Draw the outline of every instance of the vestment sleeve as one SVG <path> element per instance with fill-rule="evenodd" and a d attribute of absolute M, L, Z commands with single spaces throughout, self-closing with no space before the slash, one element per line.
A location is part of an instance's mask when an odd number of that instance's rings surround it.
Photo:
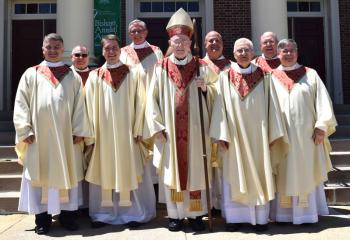
<path fill-rule="evenodd" d="M 32 68 L 27 70 L 22 76 L 19 83 L 15 99 L 13 120 L 16 131 L 16 143 L 21 142 L 29 136 L 34 134 L 32 123 L 31 105 L 32 103 L 32 85 L 31 78 L 36 76 L 30 76 L 33 74 L 37 75 L 35 69 Z"/>

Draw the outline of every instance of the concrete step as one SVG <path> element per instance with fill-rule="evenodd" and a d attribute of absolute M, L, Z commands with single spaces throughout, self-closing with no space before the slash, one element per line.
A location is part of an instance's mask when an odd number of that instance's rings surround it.
<path fill-rule="evenodd" d="M 0 176 L 4 174 L 21 174 L 23 169 L 22 165 L 18 163 L 18 160 L 16 159 L 12 160 L 0 160 Z"/>
<path fill-rule="evenodd" d="M 340 125 L 336 127 L 336 131 L 335 133 L 331 135 L 332 139 L 349 139 L 350 137 L 350 125 Z"/>
<path fill-rule="evenodd" d="M 334 185 L 328 185 L 326 184 L 325 188 L 325 192 L 328 205 L 349 205 L 350 203 L 350 186 L 340 185 L 338 184 Z"/>
<path fill-rule="evenodd" d="M 17 157 L 15 150 L 15 146 L 13 145 L 3 145 L 1 146 L 0 147 L 0 160 L 7 160 L 16 159 Z"/>
<path fill-rule="evenodd" d="M 15 143 L 15 132 L 13 131 L 3 131 L 5 132 L 0 131 L 0 145 L 14 145 Z"/>
<path fill-rule="evenodd" d="M 342 167 L 334 167 L 333 170 L 328 173 L 328 180 L 327 184 L 342 184 L 346 186 L 350 186 L 350 166 L 346 166 Z"/>
<path fill-rule="evenodd" d="M 19 191 L 0 191 L 0 214 L 4 214 L 17 213 L 18 211 L 18 203 L 20 194 Z"/>
<path fill-rule="evenodd" d="M 350 151 L 350 138 L 333 138 L 333 136 L 331 136 L 330 141 L 332 147 L 332 151 L 335 152 L 343 152 Z"/>
<path fill-rule="evenodd" d="M 1 174 L 0 177 L 0 190 L 1 192 L 10 191 L 18 191 L 20 190 L 21 180 L 22 174 L 16 174 L 18 173 L 13 174 L 9 174 Z"/>
<path fill-rule="evenodd" d="M 331 159 L 333 167 L 337 168 L 338 167 L 345 167 L 350 166 L 350 151 L 344 152 L 337 151 L 339 152 L 331 152 Z"/>

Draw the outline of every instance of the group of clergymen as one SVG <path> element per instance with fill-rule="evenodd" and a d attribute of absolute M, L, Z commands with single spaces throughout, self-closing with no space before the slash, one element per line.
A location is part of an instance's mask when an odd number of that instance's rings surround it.
<path fill-rule="evenodd" d="M 68 230 L 78 230 L 76 210 L 83 204 L 88 207 L 92 227 L 102 227 L 107 224 L 124 224 L 133 229 L 156 217 L 156 201 L 153 183 L 159 183 L 159 202 L 166 203 L 169 231 L 180 231 L 186 222 L 195 232 L 206 229 L 202 218 L 208 213 L 206 191 L 210 191 L 212 209 L 220 210 L 228 231 L 237 231 L 242 223 L 250 223 L 256 231 L 265 231 L 269 221 L 286 222 L 297 224 L 318 222 L 318 216 L 328 214 L 323 184 L 331 167 L 329 135 L 335 131 L 336 122 L 327 90 L 315 70 L 298 64 L 297 43 L 291 39 L 277 40 L 276 34 L 269 32 L 262 34 L 260 41 L 262 55 L 254 59 L 253 44 L 248 38 L 240 38 L 235 42 L 233 52 L 236 62 L 232 62 L 222 55 L 223 43 L 221 35 L 213 30 L 205 36 L 206 57 L 197 60 L 191 53 L 191 37 L 193 33 L 193 24 L 189 15 L 181 8 L 171 17 L 166 29 L 169 36 L 169 56 L 164 57 L 160 49 L 146 42 L 147 30 L 145 22 L 136 19 L 129 24 L 128 32 L 133 43 L 120 49 L 117 35 L 105 35 L 102 40 L 102 53 L 106 61 L 103 66 L 93 70 L 88 69 L 89 53 L 85 46 L 77 46 L 72 51 L 73 66 L 69 67 L 61 62 L 64 49 L 62 38 L 53 32 L 44 37 L 42 49 L 45 60 L 38 65 L 27 69 L 20 80 L 15 101 L 14 120 L 16 131 L 16 150 L 23 165 L 19 210 L 35 215 L 36 233 L 44 234 L 49 231 L 53 215 L 59 214 L 59 223 Z M 206 149 L 209 189 L 206 190 L 203 155 L 204 144 Z M 201 123 L 204 128 L 204 140 L 202 145 Z M 200 114 L 200 97 L 202 104 L 202 118 Z"/>

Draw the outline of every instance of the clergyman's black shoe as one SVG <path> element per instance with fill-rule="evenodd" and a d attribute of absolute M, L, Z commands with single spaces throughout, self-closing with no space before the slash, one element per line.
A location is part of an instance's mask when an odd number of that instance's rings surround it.
<path fill-rule="evenodd" d="M 128 226 L 126 227 L 133 228 L 137 228 L 142 224 L 139 222 L 135 221 L 131 221 L 126 224 Z"/>
<path fill-rule="evenodd" d="M 39 226 L 35 226 L 34 230 L 36 234 L 37 233 L 39 235 L 47 234 L 49 231 L 50 227 Z"/>
<path fill-rule="evenodd" d="M 103 222 L 97 221 L 92 221 L 91 223 L 91 227 L 94 228 L 101 228 L 107 225 L 108 224 Z"/>
<path fill-rule="evenodd" d="M 191 218 L 188 218 L 189 224 L 193 231 L 204 231 L 205 229 L 205 225 L 203 221 L 201 216 L 197 216 L 195 219 Z"/>
<path fill-rule="evenodd" d="M 238 230 L 241 226 L 241 224 L 239 223 L 226 223 L 225 228 L 226 231 L 230 232 L 234 232 Z"/>
<path fill-rule="evenodd" d="M 181 219 L 175 219 L 169 218 L 169 222 L 168 227 L 169 231 L 175 232 L 178 231 L 182 230 L 183 224 L 183 220 Z"/>
<path fill-rule="evenodd" d="M 79 226 L 76 221 L 77 217 L 77 215 L 78 211 L 70 211 L 62 210 L 59 216 L 59 221 L 62 227 L 66 229 L 67 230 L 71 231 L 75 231 L 79 229 Z"/>
<path fill-rule="evenodd" d="M 257 232 L 263 232 L 268 230 L 268 224 L 257 224 L 254 226 L 254 230 Z"/>

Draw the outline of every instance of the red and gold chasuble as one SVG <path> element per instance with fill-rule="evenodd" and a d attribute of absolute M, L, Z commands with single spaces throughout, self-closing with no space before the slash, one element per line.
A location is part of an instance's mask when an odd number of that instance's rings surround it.
<path fill-rule="evenodd" d="M 237 72 L 232 68 L 228 71 L 229 79 L 237 91 L 240 96 L 241 100 L 245 100 L 244 99 L 249 93 L 253 91 L 253 90 L 263 79 L 264 73 L 263 71 L 259 66 L 253 73 L 249 74 L 242 74 Z"/>
<path fill-rule="evenodd" d="M 80 71 L 76 71 L 80 76 L 82 80 L 83 86 L 85 86 L 85 84 L 89 75 L 90 71 L 86 71 L 84 72 Z"/>
<path fill-rule="evenodd" d="M 279 58 L 269 59 L 264 59 L 264 58 L 260 56 L 256 58 L 256 64 L 262 68 L 263 70 L 268 72 L 272 71 L 272 70 L 277 68 L 281 63 Z"/>
<path fill-rule="evenodd" d="M 285 88 L 290 92 L 295 84 L 299 82 L 301 78 L 305 75 L 308 69 L 307 67 L 301 66 L 300 68 L 293 70 L 287 71 L 277 70 L 277 69 L 273 71 L 273 73 Z"/>
<path fill-rule="evenodd" d="M 98 73 L 97 72 L 98 77 L 102 79 L 107 82 L 108 86 L 109 84 L 115 93 L 118 90 L 126 76 L 130 71 L 128 66 L 124 64 L 116 68 L 111 68 L 111 69 L 103 67 L 102 67 L 96 70 Z"/>
<path fill-rule="evenodd" d="M 148 56 L 151 54 L 153 54 L 158 48 L 158 47 L 151 45 L 149 47 L 138 49 L 134 49 L 133 47 L 129 46 L 124 47 L 123 49 L 132 60 L 135 63 L 133 64 L 137 64 L 141 62 Z"/>
<path fill-rule="evenodd" d="M 218 74 L 227 67 L 230 66 L 231 63 L 229 59 L 223 58 L 225 59 L 215 60 L 203 59 L 214 72 Z"/>
<path fill-rule="evenodd" d="M 38 65 L 34 67 L 37 71 L 39 73 L 42 75 L 56 88 L 58 85 L 62 80 L 71 70 L 68 66 L 64 65 L 59 67 L 50 67 L 43 65 Z"/>
<path fill-rule="evenodd" d="M 195 75 L 196 74 L 197 66 L 196 62 L 194 58 L 186 65 L 177 65 L 171 62 L 169 58 L 165 58 L 158 63 L 161 64 L 162 68 L 167 71 L 168 75 L 171 80 L 177 86 L 175 105 L 176 106 L 175 113 L 175 125 L 176 141 L 177 157 L 180 181 L 180 186 L 182 191 L 187 190 L 188 164 L 188 145 L 189 115 L 189 111 L 188 107 L 189 105 L 188 92 L 187 90 Z M 190 199 L 201 199 L 201 191 L 190 191 Z M 201 59 L 200 64 L 205 64 Z"/>

